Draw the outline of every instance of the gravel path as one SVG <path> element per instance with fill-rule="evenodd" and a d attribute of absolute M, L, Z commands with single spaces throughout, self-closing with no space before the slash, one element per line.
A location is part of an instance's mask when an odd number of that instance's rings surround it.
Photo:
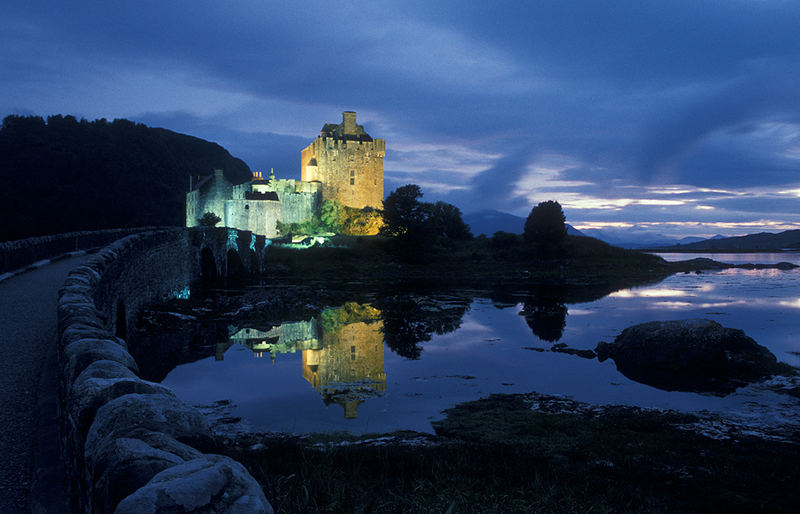
<path fill-rule="evenodd" d="M 0 394 L 0 513 L 28 512 L 61 512 L 66 504 L 63 473 L 58 464 L 57 424 L 55 424 L 57 363 L 55 358 L 57 309 L 57 293 L 69 272 L 82 263 L 86 256 L 79 256 L 58 261 L 39 269 L 0 281 Z"/>

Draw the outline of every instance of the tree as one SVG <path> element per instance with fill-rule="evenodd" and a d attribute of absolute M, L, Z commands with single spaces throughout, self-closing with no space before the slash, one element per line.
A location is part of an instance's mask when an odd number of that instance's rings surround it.
<path fill-rule="evenodd" d="M 343 227 L 346 218 L 346 214 L 344 206 L 335 200 L 325 200 L 321 206 L 319 215 L 321 223 L 326 226 L 328 230 L 337 233 L 341 231 Z"/>
<path fill-rule="evenodd" d="M 423 196 L 421 189 L 418 185 L 410 184 L 398 188 L 389 195 L 384 202 L 383 217 L 384 224 L 381 230 L 382 234 L 390 236 L 401 236 L 420 229 L 424 224 L 430 213 L 418 199 Z"/>
<path fill-rule="evenodd" d="M 441 237 L 454 240 L 468 240 L 472 238 L 472 234 L 469 226 L 463 221 L 462 214 L 459 208 L 451 204 L 439 201 L 433 204 L 430 219 L 434 226 L 436 233 Z"/>
<path fill-rule="evenodd" d="M 213 227 L 214 226 L 221 221 L 221 218 L 212 212 L 206 212 L 203 216 L 197 219 L 199 224 L 203 226 Z"/>
<path fill-rule="evenodd" d="M 542 202 L 533 208 L 526 220 L 524 228 L 524 238 L 527 243 L 532 244 L 536 244 L 543 248 L 551 248 L 556 247 L 561 244 L 566 237 L 567 233 L 565 222 L 565 217 L 559 202 L 551 201 Z"/>

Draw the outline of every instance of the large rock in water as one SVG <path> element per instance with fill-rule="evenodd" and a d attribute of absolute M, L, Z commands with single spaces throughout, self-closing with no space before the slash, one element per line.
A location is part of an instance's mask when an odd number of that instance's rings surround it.
<path fill-rule="evenodd" d="M 794 371 L 790 366 L 778 362 L 775 356 L 766 348 L 758 344 L 741 330 L 726 328 L 714 321 L 703 319 L 643 323 L 627 328 L 611 343 L 600 342 L 595 350 L 601 362 L 609 358 L 613 359 L 618 370 L 629 379 L 665 390 L 704 392 L 725 395 L 739 387 L 775 374 L 790 374 Z"/>

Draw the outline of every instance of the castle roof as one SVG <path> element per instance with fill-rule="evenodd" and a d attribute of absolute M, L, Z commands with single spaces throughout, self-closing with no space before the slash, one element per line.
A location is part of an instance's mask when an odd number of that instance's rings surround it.
<path fill-rule="evenodd" d="M 373 141 L 372 137 L 364 130 L 363 126 L 356 124 L 356 113 L 351 111 L 345 111 L 343 114 L 343 120 L 341 124 L 326 123 L 322 128 L 320 133 L 321 137 L 332 137 L 335 139 L 359 141 Z"/>

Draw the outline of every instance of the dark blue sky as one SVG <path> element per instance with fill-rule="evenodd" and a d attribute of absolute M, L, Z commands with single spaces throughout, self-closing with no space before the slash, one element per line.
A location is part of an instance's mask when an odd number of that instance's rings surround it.
<path fill-rule="evenodd" d="M 387 139 L 386 192 L 405 183 L 420 183 L 428 199 L 446 199 L 469 211 L 488 207 L 523 215 L 537 202 L 554 198 L 563 204 L 568 221 L 578 227 L 635 227 L 676 235 L 735 234 L 800 227 L 800 2 L 775 0 L 677 1 L 395 2 L 131 1 L 4 2 L 0 31 L 0 114 L 71 114 L 92 119 L 123 117 L 217 141 L 258 171 L 274 167 L 280 177 L 299 177 L 299 152 L 326 122 L 339 122 L 342 110 L 354 110 L 371 135 Z"/>

